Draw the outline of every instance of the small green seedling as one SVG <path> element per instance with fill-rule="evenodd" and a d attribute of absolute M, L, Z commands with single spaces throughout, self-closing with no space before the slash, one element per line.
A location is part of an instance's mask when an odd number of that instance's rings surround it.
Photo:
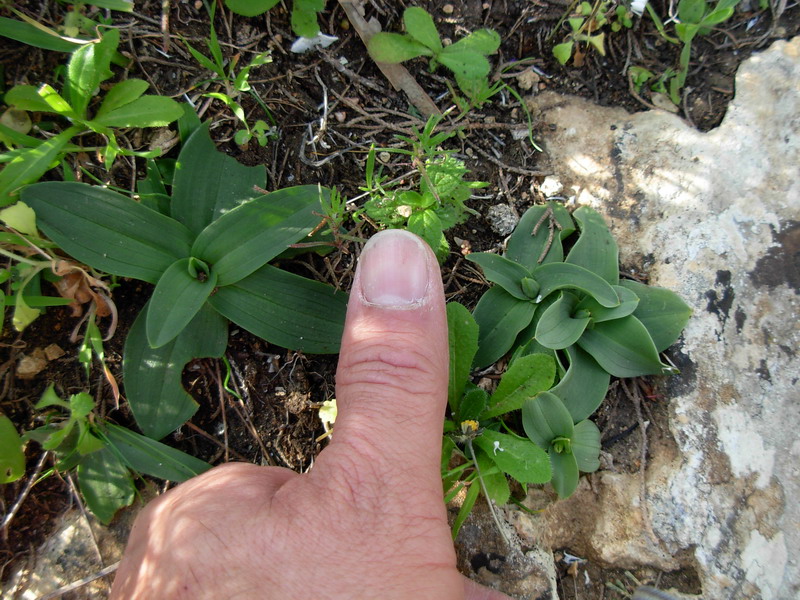
<path fill-rule="evenodd" d="M 445 259 L 449 251 L 449 245 L 442 232 L 464 221 L 470 214 L 478 214 L 464 204 L 476 189 L 485 187 L 488 183 L 464 180 L 468 170 L 464 163 L 452 156 L 452 151 L 441 150 L 440 145 L 457 134 L 454 132 L 435 132 L 436 128 L 442 117 L 432 116 L 421 131 L 414 129 L 414 137 L 397 136 L 409 145 L 411 149 L 386 148 L 381 151 L 403 154 L 410 157 L 413 165 L 420 174 L 418 189 L 397 189 L 394 183 L 385 182 L 383 177 L 375 172 L 376 149 L 372 148 L 368 155 L 366 167 L 366 187 L 361 188 L 371 196 L 362 209 L 364 214 L 382 227 L 395 228 L 405 228 L 423 238 L 433 249 L 440 261 Z"/>
<path fill-rule="evenodd" d="M 678 38 L 683 45 L 680 54 L 678 71 L 670 81 L 669 90 L 669 96 L 672 102 L 679 106 L 682 99 L 681 93 L 688 74 L 691 55 L 692 42 L 697 35 L 705 35 L 710 32 L 711 28 L 724 22 L 732 16 L 736 7 L 741 0 L 718 0 L 715 5 L 705 0 L 680 0 L 678 4 L 678 20 L 675 24 L 675 31 Z"/>
<path fill-rule="evenodd" d="M 603 56 L 605 55 L 605 32 L 596 33 L 607 25 L 616 33 L 624 27 L 629 29 L 633 26 L 632 15 L 628 7 L 622 4 L 615 5 L 611 0 L 601 2 L 597 0 L 594 5 L 586 1 L 580 3 L 573 15 L 566 19 L 570 29 L 566 41 L 556 45 L 553 49 L 553 54 L 560 64 L 565 65 L 573 56 L 575 66 L 582 66 L 584 53 L 579 51 L 580 44 L 585 44 L 594 48 Z"/>
<path fill-rule="evenodd" d="M 196 458 L 122 427 L 103 421 L 94 414 L 95 400 L 86 392 L 75 393 L 67 400 L 62 400 L 50 385 L 34 408 L 41 411 L 47 410 L 46 424 L 19 436 L 13 428 L 9 429 L 6 417 L 0 415 L 0 430 L 4 433 L 0 447 L 0 465 L 11 464 L 13 471 L 5 470 L 17 478 L 24 473 L 24 447 L 30 440 L 39 443 L 43 450 L 53 452 L 57 460 L 55 467 L 43 475 L 73 470 L 77 472 L 79 489 L 88 507 L 102 523 L 108 524 L 119 509 L 131 504 L 135 496 L 134 475 L 144 474 L 177 482 L 182 482 L 209 469 L 210 465 Z M 0 470 L 0 484 L 14 479 L 4 480 Z"/>
<path fill-rule="evenodd" d="M 325 0 L 292 0 L 291 27 L 296 35 L 307 38 L 312 38 L 318 35 L 320 30 L 316 15 L 325 9 Z M 251 17 L 261 15 L 275 6 L 279 0 L 226 0 L 225 4 L 232 12 L 244 16 Z"/>
<path fill-rule="evenodd" d="M 447 309 L 450 361 L 450 382 L 448 390 L 449 417 L 445 420 L 442 462 L 442 475 L 447 502 L 456 496 L 465 486 L 469 486 L 465 500 L 453 525 L 454 538 L 473 507 L 481 490 L 488 501 L 493 514 L 492 502 L 501 505 L 509 502 L 510 492 L 507 476 L 512 477 L 524 487 L 530 483 L 546 483 L 552 476 L 550 462 L 545 450 L 532 441 L 508 431 L 502 417 L 522 408 L 526 400 L 551 387 L 556 373 L 555 363 L 552 357 L 542 354 L 530 355 L 520 359 L 506 371 L 492 396 L 470 382 L 471 366 L 478 348 L 478 326 L 469 311 L 459 303 L 448 303 Z M 451 466 L 454 456 L 459 464 Z"/>
<path fill-rule="evenodd" d="M 404 12 L 403 17 L 406 33 L 377 33 L 368 42 L 368 51 L 375 61 L 389 63 L 398 63 L 422 56 L 430 57 L 429 68 L 433 72 L 440 63 L 453 72 L 459 88 L 471 99 L 481 91 L 484 95 L 490 87 L 487 80 L 490 70 L 490 66 L 487 56 L 495 54 L 499 48 L 501 40 L 497 32 L 487 29 L 478 30 L 448 46 L 444 46 L 431 16 L 427 11 L 418 7 L 409 7 Z"/>
<path fill-rule="evenodd" d="M 242 124 L 244 128 L 235 134 L 236 143 L 243 146 L 255 137 L 260 146 L 265 146 L 273 131 L 263 120 L 258 120 L 252 127 L 248 124 L 243 107 L 237 100 L 241 93 L 249 93 L 271 120 L 271 113 L 266 105 L 253 90 L 249 82 L 250 73 L 252 69 L 272 62 L 271 51 L 256 54 L 249 63 L 236 72 L 240 55 L 236 54 L 226 65 L 214 24 L 216 4 L 207 5 L 210 21 L 210 34 L 206 44 L 211 55 L 210 58 L 193 47 L 184 38 L 183 43 L 198 63 L 216 76 L 208 81 L 223 83 L 224 92 L 210 92 L 203 95 L 222 101 Z"/>
<path fill-rule="evenodd" d="M 193 357 L 220 357 L 227 346 L 227 324 L 229 319 L 252 333 L 281 346 L 323 353 L 338 351 L 347 297 L 328 286 L 267 265 L 289 246 L 305 238 L 319 222 L 320 198 L 329 192 L 317 186 L 299 186 L 265 194 L 262 189 L 267 180 L 264 167 L 246 167 L 216 150 L 205 126 L 193 132 L 177 159 L 170 198 L 151 180 L 148 207 L 111 190 L 72 182 L 38 183 L 23 189 L 23 200 L 36 211 L 40 229 L 72 257 L 99 270 L 156 284 L 152 296 L 133 324 L 125 344 L 123 365 L 126 395 L 137 422 L 146 435 L 158 440 L 181 425 L 197 410 L 197 404 L 182 388 L 181 369 Z"/>
<path fill-rule="evenodd" d="M 113 85 L 108 91 L 94 114 L 90 115 L 90 103 L 98 92 L 100 84 L 112 76 L 111 63 L 119 42 L 119 30 L 111 29 L 105 32 L 100 40 L 82 46 L 73 53 L 68 64 L 65 84 L 61 94 L 48 84 L 37 87 L 30 85 L 16 85 L 5 94 L 4 102 L 16 110 L 55 114 L 68 120 L 71 125 L 61 132 L 44 140 L 29 136 L 0 123 L 0 135 L 4 141 L 18 147 L 2 156 L 7 163 L 0 173 L 0 206 L 14 203 L 21 187 L 37 180 L 58 162 L 59 157 L 65 153 L 88 150 L 69 143 L 74 137 L 90 132 L 102 135 L 108 143 L 99 149 L 108 169 L 119 154 L 151 157 L 159 155 L 159 151 L 137 152 L 120 147 L 115 134 L 115 128 L 165 126 L 182 116 L 181 106 L 170 98 L 143 94 L 150 84 L 140 79 L 127 79 Z"/>

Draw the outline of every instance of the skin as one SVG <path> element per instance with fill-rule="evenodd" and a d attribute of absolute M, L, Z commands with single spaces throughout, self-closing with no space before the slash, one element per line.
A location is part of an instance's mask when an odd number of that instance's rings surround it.
<path fill-rule="evenodd" d="M 302 475 L 283 468 L 230 463 L 213 469 L 173 489 L 149 504 L 136 520 L 112 590 L 112 599 L 374 599 L 501 600 L 508 597 L 472 582 L 458 572 L 445 509 L 439 469 L 442 421 L 446 405 L 448 374 L 447 329 L 442 284 L 436 259 L 425 243 L 405 231 L 383 231 L 371 239 L 362 252 L 351 293 L 337 374 L 338 415 L 331 442 L 320 454 L 310 472 Z"/>

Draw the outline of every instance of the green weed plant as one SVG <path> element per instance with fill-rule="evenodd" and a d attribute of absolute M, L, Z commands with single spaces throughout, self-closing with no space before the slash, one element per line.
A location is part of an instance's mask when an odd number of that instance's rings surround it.
<path fill-rule="evenodd" d="M 192 133 L 177 159 L 170 195 L 151 178 L 147 205 L 107 189 L 74 182 L 45 182 L 25 187 L 22 200 L 35 210 L 40 229 L 62 249 L 76 259 L 108 274 L 138 279 L 155 285 L 151 298 L 135 320 L 126 339 L 123 364 L 126 394 L 132 412 L 143 433 L 158 440 L 184 423 L 197 409 L 197 404 L 181 385 L 181 370 L 192 358 L 219 357 L 225 352 L 229 320 L 260 337 L 281 346 L 317 353 L 338 352 L 347 297 L 329 286 L 286 272 L 268 264 L 291 245 L 304 239 L 319 222 L 320 199 L 329 192 L 317 186 L 299 186 L 265 194 L 262 189 L 266 182 L 265 167 L 246 167 L 216 150 L 205 126 Z"/>

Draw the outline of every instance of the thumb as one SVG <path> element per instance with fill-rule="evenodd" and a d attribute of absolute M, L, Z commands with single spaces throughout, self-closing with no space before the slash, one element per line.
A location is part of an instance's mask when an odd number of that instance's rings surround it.
<path fill-rule="evenodd" d="M 440 463 L 442 426 L 447 394 L 449 358 L 443 288 L 438 264 L 428 245 L 417 236 L 402 230 L 387 230 L 374 235 L 364 247 L 358 265 L 349 302 L 337 373 L 337 401 L 339 411 L 330 450 L 342 445 L 352 452 L 350 460 L 369 461 L 371 472 L 380 471 L 380 477 L 401 472 L 412 474 L 417 483 L 425 481 L 441 494 Z"/>

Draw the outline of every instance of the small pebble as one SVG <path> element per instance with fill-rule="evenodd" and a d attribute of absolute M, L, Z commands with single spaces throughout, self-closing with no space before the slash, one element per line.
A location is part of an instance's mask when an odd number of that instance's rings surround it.
<path fill-rule="evenodd" d="M 445 4 L 442 8 L 443 13 L 448 15 L 453 14 L 454 10 L 454 6 L 451 4 Z"/>
<path fill-rule="evenodd" d="M 486 218 L 489 222 L 493 230 L 500 236 L 507 236 L 513 231 L 519 221 L 519 217 L 508 204 L 498 204 L 490 207 L 486 214 Z"/>
<path fill-rule="evenodd" d="M 547 198 L 558 195 L 563 189 L 563 185 L 558 178 L 551 176 L 547 176 L 544 180 L 540 186 L 540 190 Z"/>
<path fill-rule="evenodd" d="M 384 163 L 388 163 L 391 157 L 389 152 L 383 151 L 378 154 L 378 157 L 380 161 Z"/>
<path fill-rule="evenodd" d="M 334 113 L 335 120 L 339 123 L 344 123 L 346 119 L 346 113 L 343 111 L 338 111 Z"/>

